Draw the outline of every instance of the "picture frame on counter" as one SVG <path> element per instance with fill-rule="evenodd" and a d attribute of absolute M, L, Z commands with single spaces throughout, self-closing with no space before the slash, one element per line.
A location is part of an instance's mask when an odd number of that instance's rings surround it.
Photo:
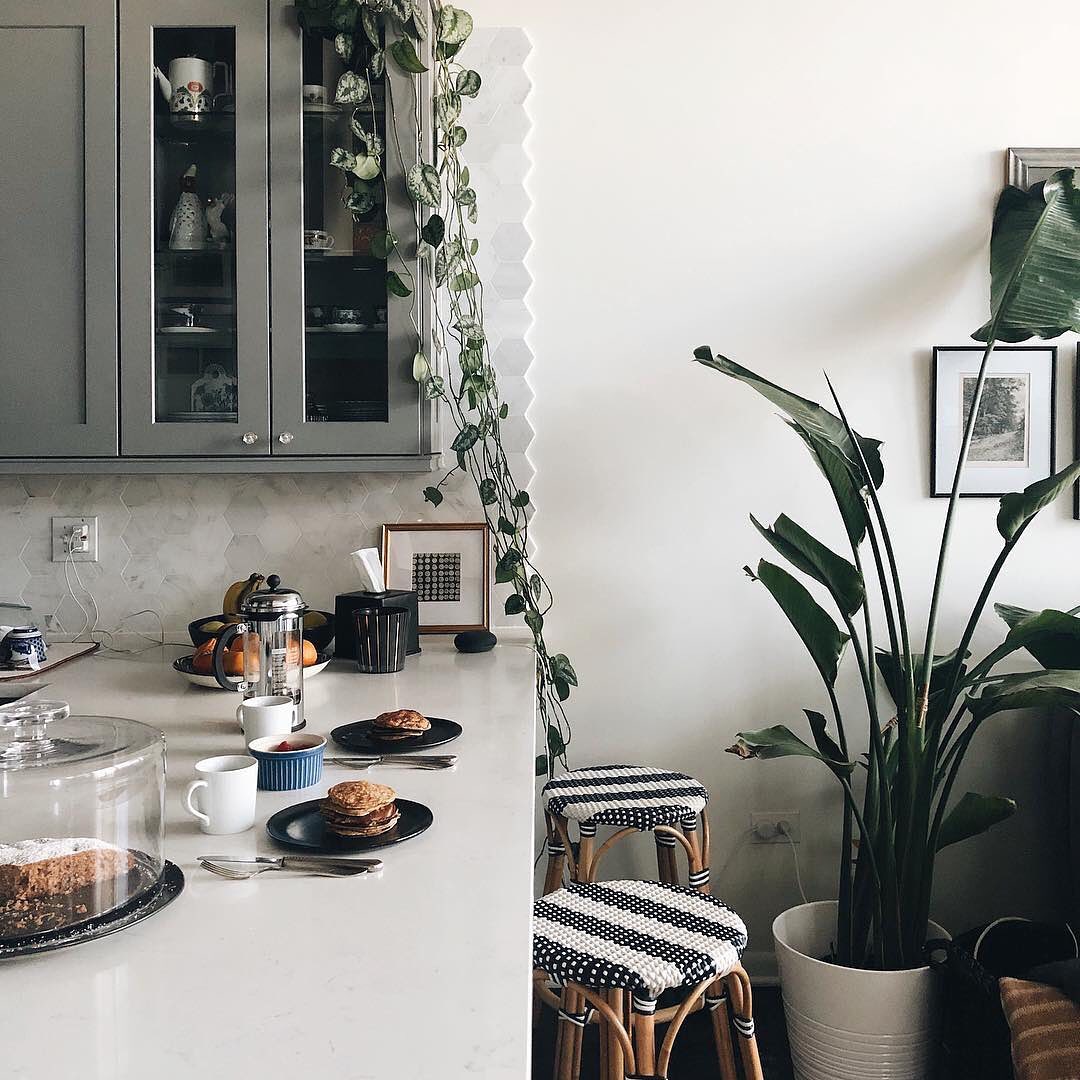
<path fill-rule="evenodd" d="M 445 634 L 473 630 L 488 630 L 490 620 L 490 532 L 486 522 L 450 523 L 384 523 L 382 534 L 382 556 L 387 588 L 416 591 L 420 634 Z"/>
<path fill-rule="evenodd" d="M 1055 470 L 1057 346 L 996 346 L 990 358 L 978 416 L 960 491 L 961 497 L 998 498 L 1050 476 Z M 932 497 L 949 497 L 966 421 L 970 408 L 985 346 L 934 346 L 931 377 L 930 492 Z"/>

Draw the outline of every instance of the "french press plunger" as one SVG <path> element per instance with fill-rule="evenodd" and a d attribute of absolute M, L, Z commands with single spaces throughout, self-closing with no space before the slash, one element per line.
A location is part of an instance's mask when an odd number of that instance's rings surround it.
<path fill-rule="evenodd" d="M 244 621 L 225 628 L 217 639 L 213 654 L 213 670 L 218 683 L 225 689 L 241 691 L 246 698 L 271 695 L 290 696 L 295 704 L 293 730 L 299 730 L 305 723 L 303 712 L 303 617 L 308 608 L 298 591 L 281 587 L 277 574 L 267 578 L 267 588 L 253 592 L 241 603 L 240 614 Z M 224 668 L 225 654 L 234 640 L 243 634 L 244 678 L 239 683 L 227 677 Z"/>

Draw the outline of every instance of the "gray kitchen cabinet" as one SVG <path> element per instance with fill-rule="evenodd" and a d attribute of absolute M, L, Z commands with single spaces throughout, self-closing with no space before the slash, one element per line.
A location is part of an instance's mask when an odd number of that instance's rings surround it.
<path fill-rule="evenodd" d="M 0 457 L 116 456 L 117 451 L 116 132 L 116 80 L 115 17 L 111 4 L 96 0 L 6 0 L 0 12 L 0 214 L 0 264 L 4 269 L 0 301 L 0 369 L 3 373 L 0 401 Z"/>
<path fill-rule="evenodd" d="M 372 206 L 357 220 L 342 201 L 342 173 L 329 164 L 331 149 L 357 149 L 352 107 L 333 104 L 341 67 L 331 43 L 301 36 L 292 4 L 282 0 L 145 0 L 17 3 L 6 5 L 0 39 L 8 97 L 20 105 L 4 114 L 5 164 L 0 167 L 0 245 L 11 246 L 4 265 L 19 268 L 0 302 L 0 351 L 10 392 L 0 403 L 0 471 L 169 471 L 426 470 L 432 468 L 432 407 L 411 377 L 412 357 L 427 331 L 416 219 L 395 151 L 383 156 L 390 171 Z M 399 72 L 387 72 L 356 119 L 412 163 L 421 147 L 422 86 Z M 415 293 L 405 300 L 388 294 L 385 263 L 372 256 L 371 243 L 392 229 Z M 387 132 L 386 94 L 399 104 L 398 130 Z M 71 252 L 73 235 L 86 251 Z"/>

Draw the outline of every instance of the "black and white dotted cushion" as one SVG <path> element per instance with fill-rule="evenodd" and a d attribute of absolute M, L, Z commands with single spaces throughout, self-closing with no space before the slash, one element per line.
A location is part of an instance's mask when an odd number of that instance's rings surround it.
<path fill-rule="evenodd" d="M 594 989 L 620 988 L 632 991 L 636 1011 L 648 1012 L 655 1008 L 655 1000 L 664 990 L 697 984 L 711 976 L 724 976 L 736 966 L 747 944 L 747 931 L 740 917 L 719 899 L 682 886 L 648 881 L 623 880 L 588 884 L 574 883 L 538 899 L 533 906 L 533 964 L 559 983 L 573 982 Z"/>
<path fill-rule="evenodd" d="M 549 813 L 582 823 L 631 827 L 646 831 L 661 825 L 674 825 L 683 820 L 692 824 L 708 803 L 709 793 L 700 782 L 686 775 L 656 768 L 630 765 L 603 765 L 570 771 L 548 782 L 541 791 L 545 807 Z"/>

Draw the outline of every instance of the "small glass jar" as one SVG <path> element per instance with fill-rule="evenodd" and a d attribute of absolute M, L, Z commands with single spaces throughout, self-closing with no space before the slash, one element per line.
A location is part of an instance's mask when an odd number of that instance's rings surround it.
<path fill-rule="evenodd" d="M 163 732 L 136 721 L 112 717 L 71 715 L 66 702 L 26 700 L 0 707 L 0 945 L 38 934 L 77 926 L 133 902 L 157 884 L 163 871 L 165 741 Z"/>

